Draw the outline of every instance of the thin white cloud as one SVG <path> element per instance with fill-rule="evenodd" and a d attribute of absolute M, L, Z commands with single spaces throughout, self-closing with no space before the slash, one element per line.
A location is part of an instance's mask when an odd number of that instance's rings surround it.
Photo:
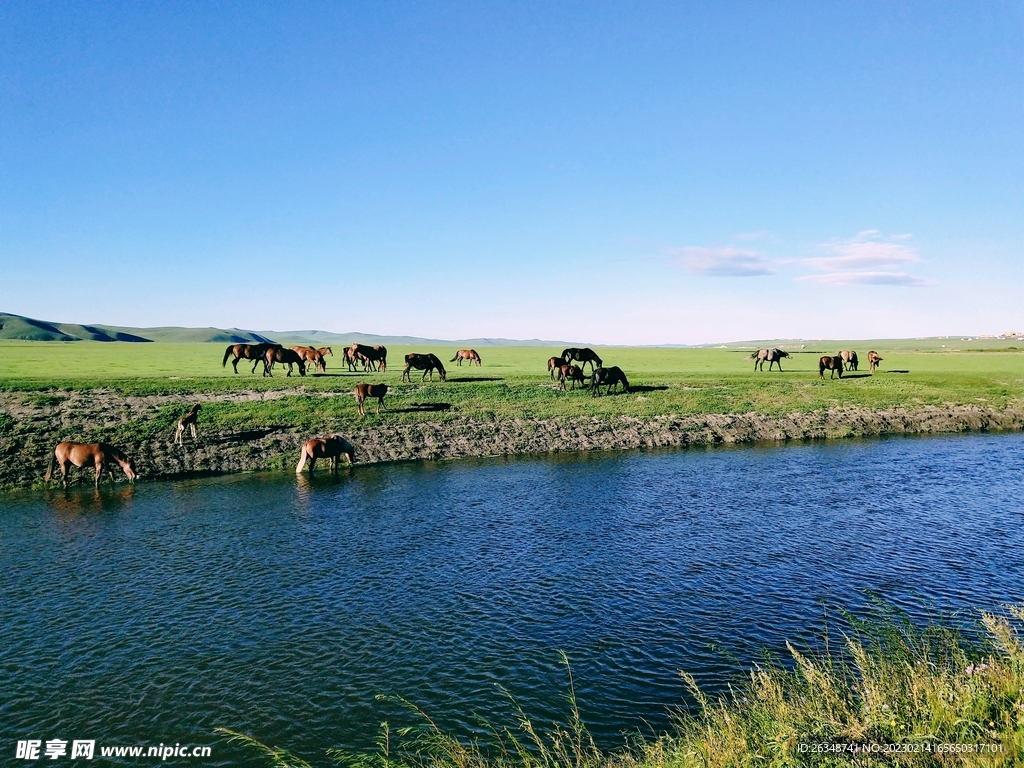
<path fill-rule="evenodd" d="M 670 256 L 668 262 L 680 267 L 690 274 L 714 276 L 748 277 L 774 274 L 773 262 L 760 252 L 731 247 L 682 247 L 664 249 Z"/>
<path fill-rule="evenodd" d="M 767 230 L 760 230 L 746 233 L 739 233 L 733 236 L 735 240 L 744 241 L 748 241 L 762 239 L 772 234 Z"/>
<path fill-rule="evenodd" d="M 885 237 L 877 230 L 864 230 L 849 240 L 836 240 L 817 246 L 825 255 L 802 259 L 801 264 L 823 273 L 818 275 L 807 275 L 796 279 L 828 284 L 847 284 L 888 285 L 921 287 L 935 285 L 935 282 L 914 276 L 906 272 L 906 268 L 922 261 L 915 248 L 905 242 L 912 236 L 908 234 Z"/>
<path fill-rule="evenodd" d="M 797 280 L 824 284 L 843 285 L 886 285 L 920 287 L 928 287 L 936 285 L 935 281 L 924 279 L 902 272 L 865 271 L 867 272 L 858 272 L 832 273 L 800 276 Z"/>

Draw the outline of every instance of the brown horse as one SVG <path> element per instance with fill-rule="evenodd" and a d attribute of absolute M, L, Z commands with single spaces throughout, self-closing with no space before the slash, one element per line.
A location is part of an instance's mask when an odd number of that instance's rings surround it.
<path fill-rule="evenodd" d="M 226 366 L 228 358 L 234 356 L 232 362 L 234 371 L 237 375 L 237 364 L 240 359 L 253 360 L 252 374 L 254 373 L 257 365 L 265 359 L 266 353 L 270 348 L 281 348 L 280 344 L 263 343 L 253 344 L 244 343 L 240 344 L 230 345 L 226 349 L 222 363 L 222 367 Z"/>
<path fill-rule="evenodd" d="M 572 380 L 572 390 L 575 390 L 577 383 L 583 388 L 585 380 L 582 370 L 577 366 L 573 365 L 563 364 L 559 369 L 559 381 L 561 390 L 565 390 L 565 383 L 566 379 Z"/>
<path fill-rule="evenodd" d="M 60 466 L 64 488 L 68 485 L 67 478 L 70 466 L 83 467 L 91 464 L 95 469 L 95 484 L 97 488 L 103 472 L 108 464 L 116 463 L 122 468 L 129 482 L 134 482 L 137 476 L 133 462 L 119 449 L 106 443 L 86 444 L 71 442 L 61 442 L 55 448 L 44 478 L 44 482 L 50 482 L 55 463 Z M 109 469 L 111 480 L 113 480 L 113 470 Z"/>
<path fill-rule="evenodd" d="M 357 372 L 358 370 L 357 365 L 358 359 L 355 354 L 350 348 L 347 347 L 343 349 L 343 359 L 348 368 L 349 372 Z"/>
<path fill-rule="evenodd" d="M 607 394 L 611 394 L 612 388 L 621 384 L 624 392 L 629 393 L 629 386 L 627 378 L 621 369 L 615 365 L 609 368 L 599 367 L 593 371 L 591 378 L 591 392 L 592 396 L 600 396 L 600 386 L 607 385 Z"/>
<path fill-rule="evenodd" d="M 264 359 L 264 376 L 272 376 L 272 370 L 275 363 L 288 364 L 287 378 L 292 375 L 293 365 L 297 365 L 299 370 L 300 376 L 305 377 L 306 373 L 306 367 L 303 359 L 294 349 L 285 349 L 278 345 L 276 348 L 271 348 L 266 351 Z"/>
<path fill-rule="evenodd" d="M 358 360 L 360 355 L 366 359 L 364 363 L 364 371 L 370 368 L 382 372 L 386 372 L 387 368 L 386 360 L 387 356 L 387 349 L 381 345 L 369 346 L 355 343 L 350 346 L 350 354 Z"/>
<path fill-rule="evenodd" d="M 846 365 L 846 370 L 858 371 L 858 357 L 856 351 L 846 350 L 842 350 L 839 354 L 841 358 Z"/>
<path fill-rule="evenodd" d="M 837 355 L 835 356 L 822 356 L 819 361 L 819 379 L 823 381 L 823 374 L 824 370 L 831 370 L 830 379 L 834 378 L 836 372 L 838 372 L 840 380 L 842 378 L 843 368 L 843 361 L 841 356 Z"/>
<path fill-rule="evenodd" d="M 873 350 L 868 352 L 869 372 L 873 374 L 876 369 L 878 365 L 883 359 Z"/>
<path fill-rule="evenodd" d="M 355 387 L 354 394 L 359 414 L 365 417 L 364 402 L 367 397 L 375 397 L 378 401 L 377 409 L 376 413 L 379 414 L 384 402 L 384 398 L 389 390 L 388 385 L 384 384 L 372 384 L 360 383 Z"/>
<path fill-rule="evenodd" d="M 307 364 L 311 364 L 314 369 L 322 372 L 326 372 L 326 365 L 321 352 L 316 348 L 309 346 L 294 346 L 289 348 L 296 352 Z"/>
<path fill-rule="evenodd" d="M 568 348 L 562 351 L 561 357 L 568 363 L 575 362 L 579 362 L 582 369 L 588 362 L 593 370 L 601 367 L 603 363 L 601 358 L 590 348 Z"/>
<path fill-rule="evenodd" d="M 328 438 L 315 438 L 308 440 L 303 444 L 299 462 L 296 468 L 296 474 L 301 474 L 305 466 L 307 459 L 309 459 L 309 471 L 311 476 L 314 472 L 316 461 L 321 458 L 329 459 L 331 472 L 337 472 L 338 457 L 344 456 L 348 464 L 352 464 L 355 458 L 355 449 L 350 443 L 338 434 Z"/>
<path fill-rule="evenodd" d="M 456 352 L 456 355 L 449 362 L 456 362 L 460 367 L 464 360 L 468 360 L 471 365 L 474 361 L 480 367 L 482 364 L 480 356 L 474 349 L 464 349 Z"/>
<path fill-rule="evenodd" d="M 551 357 L 548 361 L 548 367 L 550 378 L 555 381 L 556 375 L 562 366 L 568 364 L 567 360 L 561 357 Z"/>
<path fill-rule="evenodd" d="M 196 428 L 198 414 L 201 408 L 201 403 L 195 403 L 192 407 L 190 411 L 180 418 L 177 424 L 175 436 L 175 443 L 183 446 L 183 437 L 186 427 L 190 427 L 191 435 L 194 442 L 197 438 L 197 426 Z"/>
<path fill-rule="evenodd" d="M 446 372 L 440 360 L 432 353 L 423 354 L 415 353 L 410 353 L 405 356 L 406 365 L 402 375 L 402 381 L 407 380 L 411 383 L 410 369 L 414 368 L 418 370 L 423 370 L 423 375 L 421 381 L 425 379 L 429 372 L 431 381 L 433 381 L 433 371 L 436 369 L 442 382 L 446 380 Z"/>
<path fill-rule="evenodd" d="M 781 358 L 791 358 L 788 352 L 775 348 L 758 350 L 750 355 L 746 360 L 755 360 L 754 370 L 759 370 L 763 371 L 763 362 L 769 361 L 769 369 L 771 372 L 773 364 L 778 364 L 780 372 L 782 372 L 781 363 Z"/>

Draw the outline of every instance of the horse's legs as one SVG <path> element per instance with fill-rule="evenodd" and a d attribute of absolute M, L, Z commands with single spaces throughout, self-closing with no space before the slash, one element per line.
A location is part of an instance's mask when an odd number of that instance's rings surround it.
<path fill-rule="evenodd" d="M 104 464 L 100 459 L 96 459 L 94 463 L 95 465 L 95 485 L 97 489 L 104 469 Z"/>
<path fill-rule="evenodd" d="M 65 460 L 65 461 L 60 462 L 60 467 L 62 478 L 62 483 L 64 488 L 68 488 L 68 483 L 67 478 L 70 466 L 70 461 Z"/>
<path fill-rule="evenodd" d="M 191 434 L 194 442 L 197 438 L 197 428 L 195 423 L 191 423 L 193 424 L 190 424 Z"/>
<path fill-rule="evenodd" d="M 232 362 L 235 375 L 236 374 L 238 374 L 237 365 L 239 358 L 235 357 Z"/>
<path fill-rule="evenodd" d="M 309 465 L 309 473 L 312 478 L 314 471 L 317 459 L 316 455 L 311 455 Z"/>
<path fill-rule="evenodd" d="M 261 358 L 256 358 L 253 363 L 251 371 L 254 375 L 256 368 L 261 361 L 266 365 L 265 359 Z M 237 367 L 236 372 L 237 374 Z"/>

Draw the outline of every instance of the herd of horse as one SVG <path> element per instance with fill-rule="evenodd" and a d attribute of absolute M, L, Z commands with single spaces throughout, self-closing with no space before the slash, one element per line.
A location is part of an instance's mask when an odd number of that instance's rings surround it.
<path fill-rule="evenodd" d="M 630 392 L 627 376 L 618 366 L 604 367 L 603 360 L 590 348 L 569 347 L 563 350 L 560 356 L 549 358 L 547 366 L 551 380 L 557 380 L 562 391 L 570 381 L 573 388 L 589 389 L 592 396 L 599 396 L 603 386 L 607 395 L 621 386 L 623 392 Z M 105 470 L 113 480 L 113 464 L 121 468 L 130 483 L 138 477 L 134 463 L 118 448 L 106 443 L 87 444 L 65 441 L 55 447 L 43 480 L 50 483 L 55 467 L 60 468 L 62 484 L 66 487 L 71 466 L 93 468 L 97 488 Z M 308 365 L 322 373 L 326 371 L 325 356 L 334 356 L 331 347 L 295 346 L 288 348 L 276 343 L 247 343 L 228 346 L 223 357 L 222 368 L 231 357 L 235 374 L 239 360 L 253 361 L 252 372 L 263 362 L 263 376 L 271 376 L 274 364 L 288 365 L 287 377 L 291 375 L 293 366 L 298 366 L 300 375 L 305 376 Z M 351 465 L 355 459 L 355 448 L 340 434 L 325 438 L 313 438 L 303 443 L 296 471 L 300 475 L 308 463 L 311 475 L 318 459 L 328 459 L 332 471 L 336 471 L 340 457 Z M 343 358 L 350 371 L 387 372 L 387 349 L 380 345 L 371 346 L 355 343 L 343 350 Z M 421 381 L 437 372 L 442 383 L 446 381 L 446 371 L 440 359 L 432 353 L 411 353 L 406 355 L 401 381 L 411 381 L 411 370 L 422 371 Z M 821 356 L 819 360 L 819 379 L 823 380 L 825 370 L 831 371 L 830 379 L 838 373 L 841 380 L 844 371 L 858 371 L 858 354 L 851 350 L 843 350 L 833 356 Z M 384 400 L 389 391 L 388 384 L 359 383 L 353 392 L 359 414 L 364 417 L 366 398 L 377 399 L 377 415 L 384 407 Z M 754 360 L 754 369 L 762 371 L 766 361 L 770 372 L 776 364 L 782 372 L 781 360 L 792 356 L 778 347 L 755 350 L 746 360 Z M 201 405 L 196 403 L 177 422 L 173 443 L 183 445 L 184 432 L 189 431 L 193 440 L 197 440 L 197 422 Z M 480 356 L 474 349 L 461 349 L 449 362 L 482 364 Z M 867 356 L 870 372 L 874 373 L 882 358 L 872 349 Z M 590 368 L 589 378 L 584 374 L 588 364 Z"/>

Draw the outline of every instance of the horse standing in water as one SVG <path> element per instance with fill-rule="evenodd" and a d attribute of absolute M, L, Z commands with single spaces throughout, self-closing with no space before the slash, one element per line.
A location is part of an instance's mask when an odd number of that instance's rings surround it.
<path fill-rule="evenodd" d="M 609 368 L 600 367 L 593 371 L 591 379 L 591 392 L 592 396 L 600 396 L 600 386 L 607 385 L 607 394 L 611 394 L 612 388 L 621 384 L 624 392 L 629 393 L 629 386 L 627 378 L 621 369 L 615 365 Z"/>
<path fill-rule="evenodd" d="M 763 371 L 763 362 L 769 361 L 769 372 L 774 364 L 778 364 L 780 372 L 782 372 L 781 363 L 781 358 L 791 358 L 788 352 L 775 348 L 769 349 L 765 348 L 752 353 L 746 360 L 755 360 L 754 369 Z"/>
<path fill-rule="evenodd" d="M 876 369 L 878 365 L 883 359 L 874 351 L 869 351 L 868 354 L 869 372 L 873 374 Z"/>
<path fill-rule="evenodd" d="M 191 435 L 194 442 L 197 438 L 197 418 L 201 407 L 201 403 L 195 403 L 189 412 L 178 420 L 175 436 L 175 443 L 179 445 L 183 445 L 183 437 L 186 427 L 190 427 Z"/>
<path fill-rule="evenodd" d="M 134 482 L 137 476 L 133 462 L 119 449 L 106 443 L 84 444 L 65 441 L 56 446 L 44 478 L 44 482 L 50 482 L 55 463 L 60 467 L 63 486 L 68 487 L 67 478 L 70 466 L 83 467 L 91 464 L 95 469 L 95 484 L 97 488 L 104 470 L 108 464 L 116 463 L 122 468 L 129 482 Z M 109 469 L 109 475 L 113 481 L 113 470 Z"/>
<path fill-rule="evenodd" d="M 858 371 L 858 357 L 856 351 L 842 350 L 839 354 L 846 366 L 846 370 Z"/>
<path fill-rule="evenodd" d="M 823 374 L 824 370 L 831 370 L 830 379 L 834 378 L 836 372 L 838 372 L 840 380 L 842 378 L 843 368 L 843 361 L 841 356 L 837 355 L 835 356 L 822 356 L 819 361 L 819 379 L 823 381 Z"/>
<path fill-rule="evenodd" d="M 309 474 L 313 476 L 316 461 L 321 458 L 329 459 L 331 472 L 337 472 L 338 457 L 344 456 L 348 464 L 352 464 L 355 458 L 355 449 L 350 443 L 338 434 L 328 438 L 315 438 L 308 440 L 303 444 L 299 462 L 296 468 L 296 475 L 301 474 L 308 458 L 309 462 Z"/>
<path fill-rule="evenodd" d="M 474 349 L 464 349 L 456 352 L 456 355 L 449 362 L 456 362 L 461 367 L 463 360 L 468 360 L 471 365 L 474 361 L 480 367 L 482 364 L 480 356 Z"/>
<path fill-rule="evenodd" d="M 581 370 L 588 363 L 592 366 L 592 371 L 602 366 L 604 361 L 590 348 L 568 348 L 563 351 L 561 356 L 567 363 L 576 362 L 580 363 Z"/>
<path fill-rule="evenodd" d="M 378 401 L 376 414 L 379 414 L 384 403 L 384 399 L 389 389 L 386 384 L 372 384 L 360 383 L 355 387 L 354 394 L 359 414 L 365 417 L 364 402 L 367 397 L 375 397 Z"/>
<path fill-rule="evenodd" d="M 417 353 L 410 353 L 405 356 L 406 365 L 402 375 L 402 381 L 407 380 L 411 383 L 410 369 L 414 368 L 418 370 L 423 370 L 423 375 L 421 381 L 425 379 L 429 372 L 431 381 L 433 380 L 433 371 L 436 369 L 442 382 L 446 380 L 446 372 L 439 358 L 432 353 L 423 354 Z"/>
<path fill-rule="evenodd" d="M 235 373 L 238 374 L 237 364 L 240 359 L 253 360 L 252 374 L 259 362 L 264 361 L 267 351 L 272 348 L 282 348 L 282 345 L 269 343 L 261 343 L 255 344 L 241 343 L 228 346 L 225 352 L 222 363 L 222 367 L 226 366 L 228 358 L 233 356 L 232 364 Z"/>

